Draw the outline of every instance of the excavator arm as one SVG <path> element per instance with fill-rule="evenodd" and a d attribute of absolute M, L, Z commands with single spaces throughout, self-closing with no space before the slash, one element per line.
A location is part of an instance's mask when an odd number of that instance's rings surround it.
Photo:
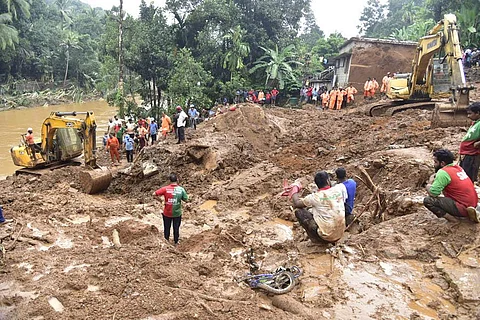
<path fill-rule="evenodd" d="M 412 63 L 412 72 L 408 74 L 397 74 L 390 81 L 387 91 L 387 95 L 393 102 L 371 106 L 367 112 L 372 116 L 394 113 L 413 108 L 434 108 L 431 127 L 465 126 L 469 124 L 466 115 L 466 109 L 469 103 L 469 91 L 475 88 L 467 85 L 462 62 L 462 52 L 456 18 L 455 14 L 446 14 L 442 20 L 428 32 L 428 34 L 420 39 Z M 445 54 L 441 62 L 449 65 L 444 84 L 434 86 L 434 55 L 440 52 Z M 431 101 L 432 99 L 443 98 L 449 97 L 450 102 L 442 101 Z"/>
<path fill-rule="evenodd" d="M 432 66 L 431 64 L 434 54 L 442 50 L 446 53 L 443 60 L 447 62 L 450 74 L 449 76 L 451 83 L 452 90 L 458 87 L 466 87 L 466 83 L 462 61 L 462 52 L 460 44 L 458 28 L 456 22 L 456 16 L 452 14 L 446 14 L 440 22 L 430 30 L 428 35 L 420 39 L 413 62 L 412 71 L 410 93 L 410 100 L 416 100 L 429 99 L 433 93 L 432 72 Z"/>

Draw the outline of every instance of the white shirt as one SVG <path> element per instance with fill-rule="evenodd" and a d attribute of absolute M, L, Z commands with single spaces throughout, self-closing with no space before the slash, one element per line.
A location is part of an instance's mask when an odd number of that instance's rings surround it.
<path fill-rule="evenodd" d="M 345 212 L 344 197 L 342 193 L 341 183 L 326 190 L 321 190 L 311 194 L 302 199 L 303 202 L 306 207 L 311 207 L 312 211 L 313 217 L 318 226 L 317 233 L 324 240 L 332 242 L 338 241 L 344 235 L 345 221 Z"/>
<path fill-rule="evenodd" d="M 177 120 L 177 127 L 185 127 L 185 121 L 187 117 L 188 117 L 186 113 L 182 110 L 179 115 L 178 119 Z"/>

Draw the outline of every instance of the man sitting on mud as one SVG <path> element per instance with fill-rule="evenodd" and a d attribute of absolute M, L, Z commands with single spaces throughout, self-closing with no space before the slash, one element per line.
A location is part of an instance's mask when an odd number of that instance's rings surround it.
<path fill-rule="evenodd" d="M 478 199 L 473 183 L 463 169 L 458 165 L 453 165 L 454 155 L 449 150 L 443 149 L 433 152 L 434 160 L 434 164 L 436 175 L 432 184 L 427 184 L 426 188 L 429 196 L 425 197 L 423 202 L 425 207 L 432 212 L 439 218 L 444 218 L 451 222 L 457 221 L 455 217 L 468 217 L 477 224 L 480 220 L 480 212 L 476 210 Z M 439 196 L 443 192 L 444 197 Z"/>
<path fill-rule="evenodd" d="M 294 213 L 300 224 L 305 230 L 309 238 L 312 242 L 319 243 L 326 242 L 333 243 L 341 239 L 344 233 L 345 223 L 345 214 L 344 199 L 339 186 L 331 187 L 330 180 L 328 173 L 324 171 L 319 171 L 315 176 L 314 181 L 318 188 L 318 191 L 309 195 L 304 198 L 300 198 L 299 193 L 301 189 L 301 184 L 297 181 L 288 188 L 291 194 L 294 207 L 298 209 Z M 311 207 L 311 211 L 306 209 Z"/>

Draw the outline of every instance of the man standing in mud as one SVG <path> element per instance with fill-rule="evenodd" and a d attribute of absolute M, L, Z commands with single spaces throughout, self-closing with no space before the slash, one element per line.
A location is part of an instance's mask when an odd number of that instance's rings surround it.
<path fill-rule="evenodd" d="M 346 187 L 347 197 L 345 200 L 345 218 L 347 227 L 354 219 L 353 211 L 354 203 L 356 192 L 356 182 L 352 179 L 347 179 L 346 170 L 341 167 L 336 169 L 335 173 L 337 178 L 338 183 L 342 183 Z"/>
<path fill-rule="evenodd" d="M 295 214 L 300 224 L 305 230 L 310 240 L 315 243 L 334 243 L 343 237 L 345 226 L 345 215 L 344 198 L 339 186 L 331 187 L 330 181 L 328 173 L 324 171 L 316 172 L 314 179 L 319 191 L 308 195 L 304 198 L 300 198 L 301 183 L 296 182 L 289 187 L 287 187 L 287 191 L 292 195 L 293 204 L 296 209 Z M 311 207 L 311 211 L 306 209 Z"/>
<path fill-rule="evenodd" d="M 177 144 L 184 143 L 185 143 L 185 127 L 188 116 L 187 115 L 180 106 L 177 106 L 176 110 L 177 110 L 178 117 L 176 121 L 178 139 Z"/>
<path fill-rule="evenodd" d="M 170 235 L 170 231 L 173 221 L 174 244 L 177 245 L 179 240 L 179 231 L 181 223 L 182 211 L 182 201 L 188 201 L 188 196 L 184 188 L 178 185 L 177 181 L 177 177 L 174 173 L 169 175 L 170 184 L 157 190 L 152 194 L 155 196 L 164 196 L 165 206 L 162 214 L 163 218 L 164 234 L 164 238 L 169 242 Z"/>
<path fill-rule="evenodd" d="M 462 168 L 458 165 L 453 165 L 454 156 L 449 150 L 443 149 L 433 152 L 435 170 L 436 174 L 432 184 L 427 184 L 426 189 L 429 195 L 425 197 L 423 202 L 425 207 L 432 212 L 439 218 L 444 218 L 451 222 L 456 221 L 456 217 L 465 217 L 477 223 L 480 221 L 480 212 L 476 210 L 478 199 L 473 183 Z M 443 193 L 444 197 L 439 196 Z"/>
<path fill-rule="evenodd" d="M 473 121 L 472 125 L 471 125 L 466 134 L 463 138 L 460 145 L 460 161 L 459 165 L 461 166 L 468 176 L 473 182 L 477 182 L 480 163 L 480 102 L 476 102 L 467 107 L 467 117 Z"/>

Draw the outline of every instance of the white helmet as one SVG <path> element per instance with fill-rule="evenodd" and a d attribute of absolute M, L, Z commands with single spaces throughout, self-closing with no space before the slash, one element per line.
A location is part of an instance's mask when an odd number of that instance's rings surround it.
<path fill-rule="evenodd" d="M 28 133 L 28 131 L 32 131 L 33 133 L 33 129 L 32 128 L 28 128 L 27 131 Z"/>

